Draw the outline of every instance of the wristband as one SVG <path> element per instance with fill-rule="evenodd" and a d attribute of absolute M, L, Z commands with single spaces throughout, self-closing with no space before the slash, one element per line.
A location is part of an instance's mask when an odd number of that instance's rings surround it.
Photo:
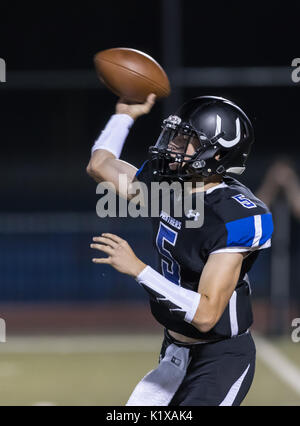
<path fill-rule="evenodd" d="M 181 287 L 171 282 L 149 266 L 147 266 L 136 278 L 137 282 L 142 285 L 145 290 L 159 303 L 167 307 L 169 311 L 189 323 L 192 322 L 198 307 L 201 297 L 199 293 Z"/>
<path fill-rule="evenodd" d="M 119 160 L 126 139 L 130 129 L 134 122 L 133 118 L 126 114 L 116 114 L 111 117 L 106 126 L 95 143 L 92 149 L 92 155 L 96 150 L 103 149 L 110 152 Z"/>

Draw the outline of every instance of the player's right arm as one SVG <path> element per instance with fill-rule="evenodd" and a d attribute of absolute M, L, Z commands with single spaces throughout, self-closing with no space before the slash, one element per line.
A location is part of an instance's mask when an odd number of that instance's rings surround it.
<path fill-rule="evenodd" d="M 122 193 L 122 188 L 119 187 L 119 174 L 127 175 L 128 188 L 133 181 L 137 172 L 137 168 L 130 164 L 119 159 L 120 154 L 126 139 L 129 129 L 137 118 L 150 112 L 155 102 L 155 94 L 150 94 L 144 104 L 129 104 L 120 99 L 116 106 L 116 113 L 111 119 L 106 127 L 93 147 L 91 159 L 87 167 L 87 173 L 97 182 L 109 182 L 113 184 L 118 194 L 126 199 L 131 197 L 126 193 Z"/>

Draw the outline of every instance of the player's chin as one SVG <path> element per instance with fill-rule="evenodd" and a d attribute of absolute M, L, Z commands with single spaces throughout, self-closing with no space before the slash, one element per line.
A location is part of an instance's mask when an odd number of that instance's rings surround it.
<path fill-rule="evenodd" d="M 175 163 L 171 163 L 168 165 L 170 170 L 172 171 L 176 171 L 178 169 L 179 165 L 178 163 L 174 162 Z"/>

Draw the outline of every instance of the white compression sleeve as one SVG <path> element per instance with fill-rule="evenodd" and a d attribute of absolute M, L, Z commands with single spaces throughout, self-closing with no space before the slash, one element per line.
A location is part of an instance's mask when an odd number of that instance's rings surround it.
<path fill-rule="evenodd" d="M 156 299 L 156 301 L 168 307 L 171 312 L 182 318 L 185 322 L 191 323 L 197 310 L 201 297 L 199 293 L 181 287 L 171 282 L 149 266 L 147 266 L 139 275 L 136 279 L 144 288 L 148 292 Z"/>
<path fill-rule="evenodd" d="M 118 159 L 119 159 L 126 139 L 130 129 L 134 122 L 133 118 L 126 114 L 116 114 L 111 117 L 106 126 L 95 143 L 92 149 L 92 154 L 99 149 L 103 149 L 112 153 Z"/>

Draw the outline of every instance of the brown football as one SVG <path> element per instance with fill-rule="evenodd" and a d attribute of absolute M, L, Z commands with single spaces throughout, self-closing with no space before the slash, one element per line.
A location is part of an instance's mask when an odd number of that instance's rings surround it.
<path fill-rule="evenodd" d="M 155 93 L 158 98 L 167 97 L 170 93 L 170 85 L 168 77 L 163 69 L 153 58 L 146 54 L 137 50 L 128 48 L 113 48 L 107 50 L 101 51 L 95 55 L 94 60 L 97 73 L 100 79 L 113 93 L 129 102 L 143 103 L 150 93 Z"/>

